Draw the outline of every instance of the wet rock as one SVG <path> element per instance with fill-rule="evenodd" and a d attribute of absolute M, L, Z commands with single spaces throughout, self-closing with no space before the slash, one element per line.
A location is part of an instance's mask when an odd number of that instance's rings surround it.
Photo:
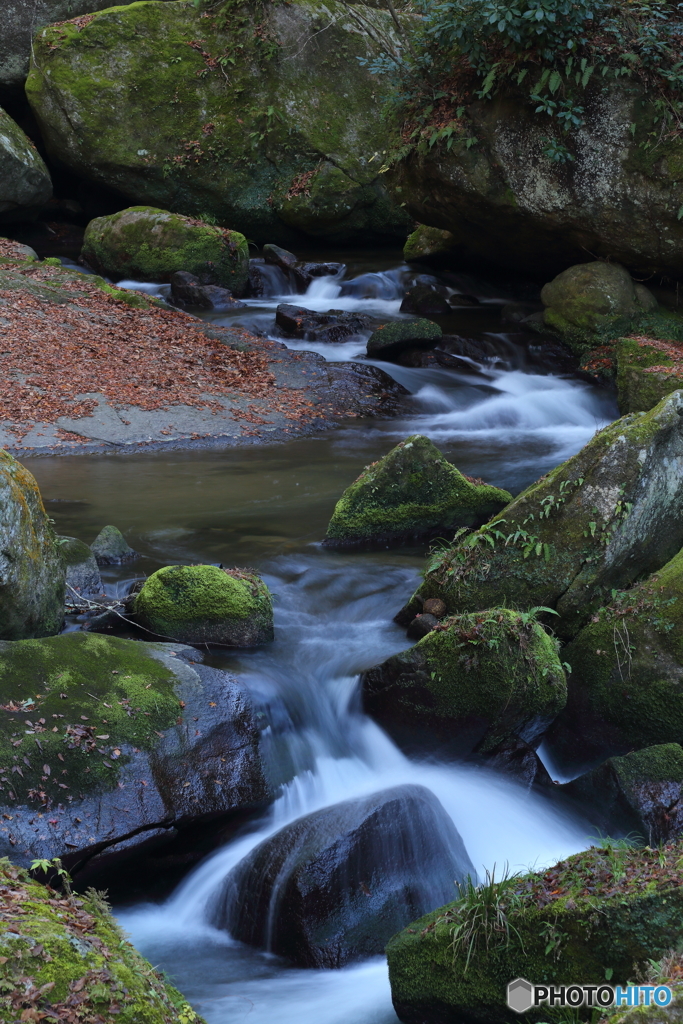
<path fill-rule="evenodd" d="M 78 631 L 45 639 L 0 643 L 0 703 L 21 709 L 20 744 L 15 747 L 16 717 L 4 713 L 0 721 L 0 814 L 10 826 L 0 832 L 0 855 L 10 854 L 23 865 L 35 858 L 67 857 L 75 868 L 84 855 L 143 841 L 151 829 L 172 827 L 174 821 L 260 804 L 270 796 L 259 753 L 259 726 L 247 691 L 229 673 L 202 665 L 198 651 L 177 645 L 128 640 Z M 46 828 L 35 828 L 35 817 L 47 813 L 53 819 Z M 19 771 L 10 771 L 16 754 Z"/>
<path fill-rule="evenodd" d="M 81 256 L 92 269 L 116 279 L 127 278 L 145 281 L 168 281 L 175 272 L 184 271 L 197 276 L 202 284 L 212 284 L 227 288 L 235 295 L 242 295 L 247 283 L 249 268 L 248 243 L 240 233 L 164 210 L 147 206 L 134 206 L 109 216 L 97 218 L 89 223 L 85 232 Z"/>
<path fill-rule="evenodd" d="M 476 296 L 465 294 L 451 294 L 448 299 L 449 308 L 472 307 L 482 305 L 476 297 Z"/>
<path fill-rule="evenodd" d="M 87 607 L 87 599 L 103 596 L 104 588 L 96 559 L 92 550 L 88 545 L 73 537 L 59 537 L 60 549 L 66 564 L 66 592 L 65 599 L 67 606 L 80 607 Z"/>
<path fill-rule="evenodd" d="M 29 471 L 5 451 L 0 450 L 0 549 L 2 556 L 0 579 L 0 639 L 8 640 L 48 636 L 58 632 L 63 620 L 66 567 L 62 553 L 50 521 L 45 511 L 36 481 Z"/>
<path fill-rule="evenodd" d="M 438 622 L 438 618 L 432 614 L 424 613 L 417 615 L 408 626 L 407 635 L 409 639 L 417 640 L 421 639 L 434 629 Z"/>
<path fill-rule="evenodd" d="M 47 167 L 33 144 L 11 117 L 0 106 L 0 222 L 27 219 L 37 214 L 39 208 L 50 200 L 52 193 L 52 183 Z"/>
<path fill-rule="evenodd" d="M 423 598 L 440 597 L 452 613 L 506 603 L 524 608 L 547 606 L 558 610 L 552 625 L 562 637 L 573 637 L 614 588 L 621 589 L 665 565 L 683 545 L 683 521 L 680 515 L 680 502 L 683 498 L 683 392 L 677 390 L 649 412 L 626 417 L 601 430 L 576 456 L 557 467 L 523 492 L 485 526 L 433 559 L 416 596 Z M 415 597 L 398 615 L 406 625 L 423 606 Z"/>
<path fill-rule="evenodd" d="M 274 244 L 267 244 L 263 246 L 263 256 L 266 263 L 277 266 L 286 271 L 290 270 L 296 266 L 298 262 L 298 257 L 294 254 Z"/>
<path fill-rule="evenodd" d="M 390 935 L 415 916 L 414 907 L 432 907 L 452 893 L 454 880 L 476 875 L 460 837 L 448 815 L 430 791 L 421 786 L 407 785 L 385 790 L 368 797 L 343 802 L 301 818 L 258 845 L 229 875 L 213 920 L 239 940 L 286 956 L 302 967 L 334 968 L 381 953 Z"/>
<path fill-rule="evenodd" d="M 598 767 L 563 786 L 562 790 L 574 799 L 595 826 L 608 835 L 634 834 L 651 847 L 676 840 L 683 832 L 683 749 L 675 742 L 650 747 L 619 757 L 610 758 Z"/>
<path fill-rule="evenodd" d="M 328 276 L 336 276 L 341 272 L 345 265 L 337 262 L 305 262 L 299 264 L 300 270 L 310 278 L 314 278 Z"/>
<path fill-rule="evenodd" d="M 276 325 L 287 335 L 312 341 L 338 342 L 367 329 L 371 322 L 371 318 L 365 314 L 345 312 L 338 310 L 332 310 L 324 314 L 289 304 L 279 304 L 276 310 Z"/>
<path fill-rule="evenodd" d="M 138 553 L 128 545 L 122 533 L 114 525 L 108 525 L 103 528 L 90 546 L 91 550 L 95 557 L 98 566 L 111 565 L 119 565 L 133 561 L 139 557 Z"/>
<path fill-rule="evenodd" d="M 245 296 L 250 297 L 262 297 L 265 290 L 265 285 L 263 275 L 260 266 L 260 261 L 252 259 L 249 262 L 248 280 L 245 292 Z"/>
<path fill-rule="evenodd" d="M 395 321 L 381 326 L 371 335 L 367 343 L 367 354 L 369 358 L 393 359 L 406 349 L 419 347 L 433 348 L 442 336 L 442 330 L 438 325 L 429 320 L 422 319 L 410 321 Z"/>
<path fill-rule="evenodd" d="M 324 545 L 333 548 L 352 548 L 367 545 L 386 545 L 431 536 L 480 523 L 502 508 L 512 498 L 507 492 L 487 484 L 473 485 L 449 462 L 429 439 L 421 435 L 414 435 L 400 443 L 381 459 L 367 467 L 354 483 L 346 489 L 336 506 L 328 527 Z"/>
<path fill-rule="evenodd" d="M 144 627 L 162 637 L 184 643 L 209 643 L 241 647 L 256 646 L 273 640 L 273 621 L 272 598 L 268 589 L 257 575 L 239 570 L 227 570 L 210 565 L 188 566 L 175 565 L 160 569 L 147 579 L 135 599 L 134 610 L 136 620 Z"/>
<path fill-rule="evenodd" d="M 662 341 L 649 337 L 629 337 L 617 341 L 611 354 L 616 360 L 616 374 L 619 408 L 622 414 L 649 410 L 670 393 L 683 387 L 683 346 L 680 342 Z"/>
<path fill-rule="evenodd" d="M 423 613 L 432 615 L 439 619 L 443 618 L 447 612 L 446 604 L 441 600 L 437 598 L 432 598 L 425 601 L 423 605 Z"/>
<path fill-rule="evenodd" d="M 172 303 L 181 307 L 194 307 L 224 311 L 232 309 L 246 308 L 245 303 L 235 298 L 229 290 L 215 285 L 203 285 L 196 276 L 184 271 L 179 271 L 172 274 L 170 279 Z"/>
<path fill-rule="evenodd" d="M 565 675 L 557 653 L 558 644 L 535 620 L 506 609 L 495 609 L 446 619 L 409 650 L 396 655 L 362 675 L 363 708 L 405 749 L 432 753 L 441 748 L 448 756 L 487 755 L 501 743 L 519 740 L 534 747 L 565 705 L 567 694 Z"/>
<path fill-rule="evenodd" d="M 404 246 L 403 255 L 406 262 L 420 262 L 432 265 L 438 266 L 449 263 L 449 257 L 453 258 L 453 252 L 455 240 L 451 232 L 421 224 L 409 235 Z"/>
<path fill-rule="evenodd" d="M 531 316 L 539 312 L 543 314 L 543 307 L 538 304 L 533 303 L 511 302 L 504 305 L 501 310 L 501 322 L 504 324 L 523 324 Z"/>
<path fill-rule="evenodd" d="M 502 742 L 485 755 L 477 757 L 477 762 L 494 771 L 511 777 L 528 789 L 535 788 L 547 789 L 555 785 L 534 747 L 518 738 L 514 738 Z"/>
<path fill-rule="evenodd" d="M 400 307 L 400 312 L 409 313 L 427 317 L 439 315 L 448 315 L 451 311 L 451 307 L 443 294 L 435 285 L 422 283 L 418 283 L 409 289 L 405 294 Z"/>

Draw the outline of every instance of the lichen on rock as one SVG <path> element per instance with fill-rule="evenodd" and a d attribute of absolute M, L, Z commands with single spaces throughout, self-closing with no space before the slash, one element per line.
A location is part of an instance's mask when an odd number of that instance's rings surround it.
<path fill-rule="evenodd" d="M 28 219 L 36 214 L 41 205 L 46 204 L 52 197 L 52 184 L 49 172 L 35 146 L 13 119 L 0 106 L 0 222 Z"/>

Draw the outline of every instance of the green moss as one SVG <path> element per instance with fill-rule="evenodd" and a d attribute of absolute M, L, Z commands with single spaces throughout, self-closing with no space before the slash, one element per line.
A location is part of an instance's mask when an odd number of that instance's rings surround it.
<path fill-rule="evenodd" d="M 6 928 L 0 938 L 0 1020 L 64 1019 L 64 1010 L 71 1015 L 76 1005 L 79 1018 L 96 1020 L 107 1024 L 204 1024 L 181 994 L 164 980 L 127 940 L 112 916 L 101 894 L 89 889 L 84 897 L 63 896 L 30 879 L 28 874 L 3 858 L 0 862 L 0 896 Z"/>
<path fill-rule="evenodd" d="M 0 786 L 6 803 L 10 792 L 18 802 L 38 801 L 41 789 L 56 803 L 83 793 L 116 786 L 119 765 L 127 759 L 119 750 L 125 743 L 151 750 L 158 742 L 158 732 L 175 723 L 179 705 L 174 688 L 177 682 L 172 670 L 162 659 L 167 650 L 165 645 L 145 643 L 88 633 L 74 632 L 44 639 L 7 642 L 0 645 Z"/>
<path fill-rule="evenodd" d="M 671 343 L 661 343 L 656 339 L 639 337 L 620 339 L 615 346 L 617 365 L 617 381 L 619 408 L 622 413 L 646 411 L 658 403 L 662 398 L 683 386 L 683 348 Z M 652 367 L 657 367 L 657 372 L 652 372 Z"/>
<path fill-rule="evenodd" d="M 397 353 L 403 348 L 423 345 L 432 346 L 442 337 L 442 330 L 440 326 L 432 321 L 425 319 L 395 321 L 385 324 L 378 328 L 369 338 L 367 344 L 367 353 L 369 357 L 380 358 L 384 355 Z"/>
<path fill-rule="evenodd" d="M 441 256 L 451 251 L 454 245 L 454 238 L 451 232 L 423 225 L 419 225 L 409 236 L 404 246 L 403 255 L 406 262 L 417 261 L 428 261 Z"/>
<path fill-rule="evenodd" d="M 526 978 L 533 984 L 602 984 L 608 976 L 612 984 L 626 984 L 637 967 L 681 944 L 683 900 L 679 876 L 680 848 L 672 845 L 664 851 L 621 849 L 609 846 L 579 853 L 547 871 L 521 876 L 516 884 L 498 885 L 500 904 L 510 924 L 509 941 L 499 929 L 490 936 L 488 949 L 480 927 L 475 953 L 466 967 L 467 949 L 453 944 L 454 927 L 462 918 L 464 903 L 457 901 L 420 919 L 392 939 L 387 948 L 393 1002 L 401 1019 L 408 1022 L 464 1020 L 484 1024 L 501 1024 L 519 1019 L 506 1005 L 507 984 L 516 977 Z M 524 1015 L 534 1021 L 553 1019 L 553 1010 L 543 1006 Z"/>

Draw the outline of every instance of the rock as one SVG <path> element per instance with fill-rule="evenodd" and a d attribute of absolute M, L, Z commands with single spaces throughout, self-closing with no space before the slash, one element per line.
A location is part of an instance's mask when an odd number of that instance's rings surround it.
<path fill-rule="evenodd" d="M 506 1003 L 507 982 L 516 978 L 530 979 L 533 984 L 560 985 L 577 984 L 577 971 L 583 985 L 603 985 L 608 964 L 611 985 L 626 985 L 638 971 L 680 944 L 683 933 L 681 922 L 683 899 L 676 864 L 681 852 L 675 845 L 660 850 L 623 848 L 607 843 L 575 855 L 545 871 L 492 882 L 476 901 L 473 893 L 418 920 L 389 941 L 387 952 L 393 1003 L 400 1020 L 408 1024 L 459 1021 L 511 1024 L 512 1014 Z M 477 908 L 499 907 L 508 919 L 505 930 L 469 928 Z M 533 1021 L 549 1020 L 549 1007 L 543 1005 L 523 1018 Z M 465 925 L 454 943 L 455 925 Z"/>
<path fill-rule="evenodd" d="M 421 316 L 447 315 L 453 310 L 446 299 L 436 286 L 430 284 L 418 283 L 409 289 L 405 294 L 400 307 L 400 312 L 415 314 Z"/>
<path fill-rule="evenodd" d="M 139 557 L 138 553 L 128 545 L 122 533 L 115 526 L 109 525 L 102 529 L 90 547 L 96 559 L 98 566 L 124 564 L 134 560 Z"/>
<path fill-rule="evenodd" d="M 86 228 L 81 256 L 92 269 L 116 279 L 127 278 L 148 281 L 168 281 L 174 272 L 183 270 L 197 276 L 203 284 L 219 285 L 238 295 L 244 291 L 248 280 L 249 262 L 247 241 L 240 233 L 153 207 L 138 206 L 91 221 Z"/>
<path fill-rule="evenodd" d="M 251 258 L 249 262 L 248 282 L 245 291 L 245 296 L 250 297 L 260 297 L 264 295 L 265 286 L 261 266 L 261 262 Z"/>
<path fill-rule="evenodd" d="M 540 312 L 542 321 L 543 312 L 543 308 L 536 303 L 511 302 L 504 305 L 501 310 L 501 322 L 504 324 L 514 324 L 518 325 L 523 324 L 530 317 Z"/>
<path fill-rule="evenodd" d="M 683 832 L 683 750 L 678 743 L 666 743 L 630 753 L 625 756 L 610 758 L 598 767 L 563 786 L 562 790 L 580 804 L 583 814 L 607 835 L 628 834 L 637 836 L 649 846 L 654 847 L 676 840 Z"/>
<path fill-rule="evenodd" d="M 12 239 L 0 237 L 0 260 L 23 261 L 37 261 L 39 258 L 35 250 L 29 246 L 19 243 Z"/>
<path fill-rule="evenodd" d="M 508 492 L 487 484 L 473 485 L 449 462 L 429 439 L 421 435 L 414 435 L 400 443 L 377 462 L 372 464 L 346 489 L 336 505 L 323 544 L 332 548 L 349 548 L 396 543 L 425 538 L 483 522 L 512 500 Z"/>
<path fill-rule="evenodd" d="M 378 328 L 370 337 L 367 344 L 367 354 L 369 358 L 393 359 L 402 351 L 409 348 L 420 347 L 433 348 L 442 336 L 442 330 L 438 325 L 428 320 L 422 319 L 407 321 L 396 321 L 385 324 Z"/>
<path fill-rule="evenodd" d="M 295 248 L 305 236 L 324 238 L 325 243 L 395 244 L 407 234 L 409 219 L 402 208 L 388 199 L 379 161 L 370 158 L 388 148 L 391 129 L 380 113 L 391 88 L 357 60 L 374 57 L 374 41 L 332 0 L 332 7 L 316 0 L 267 7 L 266 13 L 241 5 L 239 29 L 230 20 L 210 20 L 194 5 L 155 2 L 112 7 L 92 19 L 40 30 L 34 41 L 34 60 L 26 87 L 50 155 L 82 178 L 114 189 L 128 201 L 213 220 L 239 230 L 251 240 Z M 391 13 L 377 9 L 372 19 L 390 31 Z M 188 263 L 171 267 L 196 272 Z M 215 281 L 237 294 L 229 281 Z M 227 57 L 229 71 L 219 62 Z"/>
<path fill-rule="evenodd" d="M 562 637 L 572 637 L 614 588 L 621 589 L 666 564 L 683 544 L 683 521 L 679 513 L 683 488 L 683 392 L 677 390 L 649 412 L 625 417 L 602 430 L 575 456 L 526 489 L 499 514 L 478 531 L 434 558 L 416 595 L 397 616 L 406 625 L 422 607 L 418 598 L 440 597 L 451 613 L 506 604 L 522 608 L 546 606 L 556 609 L 560 617 L 553 620 L 553 626 Z"/>
<path fill-rule="evenodd" d="M 417 640 L 421 639 L 434 629 L 439 620 L 433 614 L 425 613 L 417 615 L 408 626 L 407 635 L 409 639 Z"/>
<path fill-rule="evenodd" d="M 210 565 L 183 566 L 175 565 L 160 569 L 147 579 L 135 600 L 134 613 L 141 625 L 162 637 L 184 643 L 202 644 L 206 643 L 242 647 L 256 646 L 273 640 L 273 621 L 272 598 L 268 589 L 258 576 L 237 569 L 229 570 Z"/>
<path fill-rule="evenodd" d="M 453 234 L 449 231 L 420 224 L 408 237 L 404 246 L 403 255 L 406 262 L 421 262 L 438 266 L 448 262 L 448 257 L 453 255 L 455 240 Z"/>
<path fill-rule="evenodd" d="M 11 117 L 0 106 L 0 222 L 29 219 L 37 214 L 39 208 L 52 198 L 52 184 L 49 171 L 34 145 Z"/>
<path fill-rule="evenodd" d="M 619 340 L 613 348 L 616 357 L 618 398 L 619 408 L 622 414 L 649 410 L 668 394 L 683 387 L 683 346 L 680 342 L 662 341 L 648 337 L 632 337 Z"/>
<path fill-rule="evenodd" d="M 298 257 L 294 254 L 274 244 L 267 244 L 263 246 L 263 256 L 266 263 L 277 266 L 286 271 L 290 270 L 298 264 Z"/>
<path fill-rule="evenodd" d="M 544 732 L 564 707 L 567 694 L 566 681 L 557 651 L 557 642 L 533 619 L 504 608 L 448 618 L 410 649 L 394 656 L 362 675 L 363 709 L 381 725 L 399 745 L 409 750 L 428 751 L 442 750 L 449 756 L 486 755 L 501 743 L 519 739 L 531 746 L 537 746 Z"/>
<path fill-rule="evenodd" d="M 4 712 L 0 722 L 0 817 L 5 816 L 6 829 L 0 829 L 0 855 L 10 854 L 24 866 L 34 858 L 68 857 L 75 869 L 86 849 L 92 854 L 145 840 L 153 828 L 172 828 L 174 821 L 223 813 L 260 804 L 271 796 L 259 751 L 260 728 L 248 692 L 235 678 L 221 670 L 198 664 L 202 657 L 196 650 L 171 644 L 136 641 L 84 632 L 72 632 L 47 639 L 6 642 L 0 645 L 0 704 L 21 714 L 20 744 L 14 747 L 17 718 Z M 34 816 L 48 812 L 54 820 L 49 829 L 35 829 Z M 21 772 L 11 771 L 15 755 Z"/>
<path fill-rule="evenodd" d="M 229 874 L 213 920 L 239 940 L 286 956 L 302 967 L 339 968 L 352 961 L 380 954 L 391 935 L 414 916 L 414 907 L 432 907 L 453 892 L 454 879 L 476 874 L 458 833 L 437 799 L 423 786 L 402 785 L 363 798 L 342 802 L 301 818 L 261 843 Z"/>
<path fill-rule="evenodd" d="M 277 306 L 276 313 L 276 325 L 287 335 L 312 341 L 338 342 L 367 329 L 372 319 L 366 314 L 333 310 L 323 314 L 301 307 L 284 303 Z"/>
<path fill-rule="evenodd" d="M 69 1001 L 82 1019 L 104 1020 L 112 1014 L 144 1024 L 205 1024 L 176 989 L 163 979 L 129 942 L 113 916 L 103 894 L 90 888 L 83 897 L 56 892 L 31 878 L 29 874 L 3 858 L 0 862 L 0 883 L 9 924 L 0 939 L 0 953 L 4 965 L 3 986 L 0 996 L 0 1017 L 4 1020 L 32 1019 L 28 1014 L 41 1014 L 44 1019 L 58 1020 Z M 54 886 L 59 885 L 56 876 L 51 879 Z"/>
<path fill-rule="evenodd" d="M 491 750 L 484 756 L 477 757 L 476 761 L 492 771 L 510 776 L 528 789 L 535 788 L 545 790 L 554 785 L 553 781 L 533 746 L 516 737 L 502 742 Z"/>
<path fill-rule="evenodd" d="M 615 591 L 612 601 L 592 614 L 591 620 L 563 650 L 563 657 L 571 666 L 567 706 L 548 735 L 548 745 L 552 758 L 560 767 L 574 773 L 613 755 L 623 755 L 632 750 L 659 744 L 683 742 L 683 701 L 680 694 L 680 680 L 683 675 L 683 553 L 679 553 L 659 571 L 627 591 Z"/>
<path fill-rule="evenodd" d="M 545 327 L 555 330 L 579 355 L 587 348 L 595 345 L 601 329 L 620 317 L 629 320 L 637 314 L 645 311 L 636 293 L 636 286 L 627 270 L 617 264 L 599 261 L 571 266 L 542 288 L 541 298 L 545 307 L 544 318 Z M 643 297 L 649 306 L 656 301 L 644 286 L 639 285 L 639 295 Z"/>
<path fill-rule="evenodd" d="M 679 171 L 683 141 L 673 136 L 655 150 L 646 151 L 648 135 L 657 122 L 654 92 L 647 92 L 631 78 L 597 82 L 588 89 L 583 103 L 587 113 L 586 124 L 567 137 L 572 159 L 569 163 L 556 162 L 547 156 L 549 118 L 538 114 L 527 89 L 499 84 L 497 96 L 467 103 L 467 134 L 479 141 L 468 150 L 463 139 L 448 150 L 438 144 L 424 154 L 415 149 L 384 175 L 396 201 L 405 202 L 408 213 L 424 224 L 451 231 L 459 263 L 471 266 L 482 260 L 533 277 L 548 277 L 585 260 L 587 252 L 622 265 L 639 277 L 662 274 L 677 280 L 683 271 L 683 224 L 679 219 Z"/>
<path fill-rule="evenodd" d="M 644 973 L 645 983 L 655 986 L 666 985 L 672 990 L 672 997 L 668 1006 L 661 1006 L 651 1000 L 651 1005 L 647 1006 L 643 1004 L 626 1009 L 622 1003 L 621 1008 L 610 1013 L 610 1021 L 614 1024 L 679 1024 L 683 1019 L 683 984 L 680 977 L 683 972 L 683 958 L 678 952 L 670 951 L 659 962 L 651 961 Z"/>
<path fill-rule="evenodd" d="M 67 605 L 79 608 L 88 607 L 86 599 L 103 596 L 104 588 L 96 559 L 92 550 L 88 545 L 73 537 L 58 537 L 60 549 L 66 564 L 66 590 L 65 601 Z"/>
<path fill-rule="evenodd" d="M 339 275 L 341 271 L 345 268 L 345 264 L 336 262 L 319 262 L 315 263 L 307 262 L 299 264 L 301 272 L 312 278 Z"/>
<path fill-rule="evenodd" d="M 234 298 L 229 290 L 215 285 L 203 285 L 197 277 L 184 271 L 177 271 L 170 276 L 172 303 L 182 307 L 197 307 L 206 309 L 223 310 L 246 308 L 246 304 Z"/>
<path fill-rule="evenodd" d="M 434 616 L 438 619 L 443 618 L 447 613 L 447 609 L 444 602 L 437 598 L 433 598 L 425 601 L 423 605 L 423 612 Z"/>
<path fill-rule="evenodd" d="M 31 473 L 4 450 L 0 449 L 0 599 L 0 639 L 7 640 L 48 636 L 58 632 L 63 622 L 66 566 L 54 531 L 44 508 L 37 483 Z"/>

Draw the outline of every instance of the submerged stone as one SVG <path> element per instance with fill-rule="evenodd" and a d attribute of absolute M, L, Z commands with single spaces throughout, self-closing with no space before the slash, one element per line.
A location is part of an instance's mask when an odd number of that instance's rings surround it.
<path fill-rule="evenodd" d="M 99 566 L 123 564 L 134 560 L 139 557 L 137 552 L 129 546 L 121 532 L 114 525 L 107 525 L 100 532 L 90 547 Z"/>
<path fill-rule="evenodd" d="M 432 442 L 422 435 L 414 435 L 400 443 L 381 459 L 367 467 L 354 483 L 349 486 L 338 501 L 328 527 L 324 545 L 333 548 L 350 548 L 371 545 L 386 545 L 414 539 L 426 538 L 481 523 L 497 512 L 512 499 L 508 492 L 490 485 L 473 483 L 451 465 Z"/>
<path fill-rule="evenodd" d="M 426 319 L 410 320 L 404 320 L 387 323 L 377 329 L 369 338 L 367 344 L 367 354 L 369 358 L 390 359 L 400 354 L 404 349 L 420 347 L 433 347 L 442 337 L 442 329 L 438 324 Z"/>
<path fill-rule="evenodd" d="M 436 797 L 424 786 L 402 785 L 365 797 L 336 804 L 301 818 L 262 842 L 229 873 L 213 920 L 239 940 L 288 957 L 301 967 L 338 968 L 348 963 L 381 954 L 389 937 L 414 918 L 417 908 L 433 907 L 452 894 L 454 882 L 476 874 L 458 832 Z"/>
<path fill-rule="evenodd" d="M 239 647 L 249 647 L 273 641 L 273 620 L 272 597 L 267 587 L 257 575 L 236 569 L 228 570 L 211 565 L 188 566 L 176 565 L 160 569 L 147 579 L 135 600 L 134 609 L 136 620 L 147 629 L 166 639 L 195 644 L 213 643 Z"/>
<path fill-rule="evenodd" d="M 442 751 L 448 756 L 486 755 L 503 743 L 520 740 L 534 747 L 566 703 L 567 685 L 558 654 L 558 643 L 533 618 L 502 608 L 444 619 L 413 647 L 394 656 L 362 675 L 363 709 L 385 729 L 400 746 L 410 751 Z"/>

